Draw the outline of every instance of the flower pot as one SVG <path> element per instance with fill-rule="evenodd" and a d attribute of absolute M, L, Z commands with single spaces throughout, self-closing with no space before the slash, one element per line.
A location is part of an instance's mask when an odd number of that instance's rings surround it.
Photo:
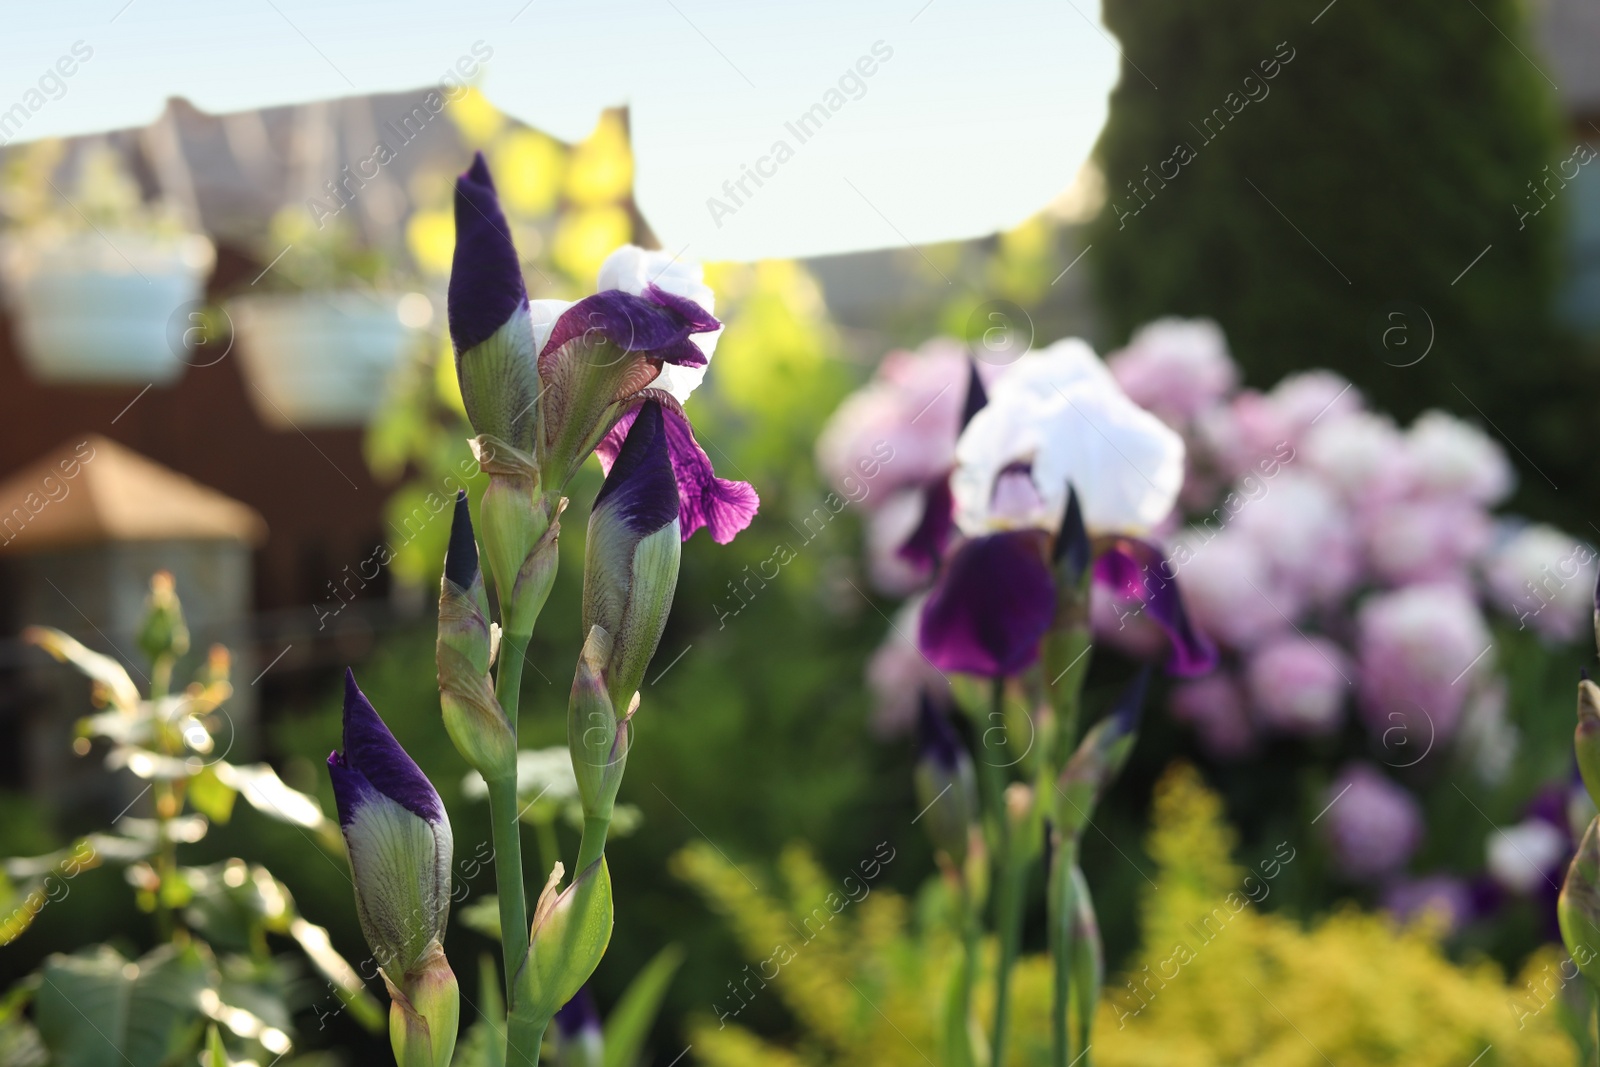
<path fill-rule="evenodd" d="M 25 233 L 6 242 L 0 262 L 6 302 L 14 320 L 25 365 L 36 379 L 49 384 L 92 385 L 169 384 L 178 378 L 189 358 L 185 342 L 186 306 L 199 302 L 214 251 L 205 237 L 111 230 L 100 233 Z"/>
<path fill-rule="evenodd" d="M 399 364 L 428 316 L 418 311 L 427 301 L 418 294 L 403 295 L 347 291 L 327 293 L 254 294 L 231 299 L 226 306 L 235 331 L 235 348 L 247 374 L 252 401 L 265 424 L 279 429 L 365 425 L 381 404 L 390 372 Z"/>

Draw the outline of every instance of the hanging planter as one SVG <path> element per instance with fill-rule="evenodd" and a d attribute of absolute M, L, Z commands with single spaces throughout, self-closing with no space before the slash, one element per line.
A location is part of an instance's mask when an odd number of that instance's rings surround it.
<path fill-rule="evenodd" d="M 266 424 L 277 429 L 362 426 L 372 417 L 383 399 L 390 376 L 431 316 L 431 305 L 422 294 L 394 294 L 357 291 L 250 294 L 228 301 L 227 310 L 235 330 L 235 349 L 245 368 L 255 409 Z"/>
<path fill-rule="evenodd" d="M 179 377 L 187 361 L 185 309 L 198 303 L 214 255 L 206 237 L 131 229 L 84 232 L 43 228 L 9 237 L 0 253 L 0 280 L 29 374 L 42 383 L 69 385 L 168 385 Z"/>

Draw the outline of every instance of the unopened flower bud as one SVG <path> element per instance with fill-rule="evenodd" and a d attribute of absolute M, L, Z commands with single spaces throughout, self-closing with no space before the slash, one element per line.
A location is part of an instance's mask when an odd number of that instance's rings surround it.
<path fill-rule="evenodd" d="M 919 817 L 935 847 L 948 857 L 955 870 L 963 871 L 977 811 L 975 778 L 972 760 L 948 717 L 923 693 L 918 721 L 918 757 L 914 775 L 917 802 L 922 813 Z"/>
<path fill-rule="evenodd" d="M 458 177 L 455 194 L 456 243 L 448 292 L 448 318 L 462 396 L 471 423 L 476 433 L 490 435 L 526 453 L 533 453 L 538 433 L 540 387 L 534 331 L 519 259 L 486 164 L 480 152 L 467 172 Z"/>
<path fill-rule="evenodd" d="M 625 768 L 630 736 L 632 711 L 637 707 L 637 694 L 624 717 L 619 718 L 606 685 L 606 668 L 614 647 L 612 639 L 601 626 L 592 626 L 581 652 L 569 700 L 568 742 L 583 811 L 587 817 L 609 820 Z"/>
<path fill-rule="evenodd" d="M 492 656 L 492 642 L 487 603 L 465 491 L 458 493 L 441 586 L 438 623 L 437 666 L 444 725 L 460 754 L 487 780 L 501 780 L 514 775 L 516 766 L 516 738 L 496 699 L 488 673 Z"/>
<path fill-rule="evenodd" d="M 585 563 L 583 618 L 585 631 L 602 626 L 613 642 L 605 673 L 613 706 L 629 704 L 660 641 L 676 588 L 681 550 L 678 489 L 669 455 L 660 402 L 650 401 L 641 407 L 595 501 L 589 521 Z"/>
<path fill-rule="evenodd" d="M 1066 764 L 1057 783 L 1057 821 L 1066 835 L 1075 836 L 1086 826 L 1100 797 L 1120 772 L 1134 747 L 1150 672 L 1145 666 L 1119 695 L 1111 713 L 1090 729 Z"/>
<path fill-rule="evenodd" d="M 139 647 L 150 661 L 180 657 L 189 649 L 189 634 L 175 589 L 175 582 L 171 573 L 163 570 L 152 575 L 149 594 L 145 603 L 145 613 L 137 637 Z"/>
<path fill-rule="evenodd" d="M 347 670 L 344 706 L 344 753 L 333 752 L 328 759 L 340 824 L 349 854 L 361 927 L 379 965 L 390 975 L 405 975 L 421 964 L 431 945 L 443 939 L 449 906 L 453 841 L 448 817 L 436 790 L 388 729 Z"/>
<path fill-rule="evenodd" d="M 559 1039 L 557 1062 L 559 1067 L 602 1067 L 604 1060 L 601 1020 L 594 999 L 586 985 L 557 1012 L 555 1019 Z"/>
<path fill-rule="evenodd" d="M 391 998 L 390 1023 L 391 1044 L 397 1067 L 450 1067 L 459 1028 L 459 991 L 457 981 L 439 944 L 436 940 L 430 944 L 422 959 L 396 981 L 385 971 L 383 977 Z"/>
<path fill-rule="evenodd" d="M 1591 798 L 1600 806 L 1600 687 L 1593 682 L 1585 670 L 1578 686 L 1577 724 L 1574 736 L 1574 750 L 1581 777 Z"/>
<path fill-rule="evenodd" d="M 517 996 L 531 1017 L 547 1020 L 572 999 L 593 974 L 609 943 L 613 922 L 611 880 L 603 855 L 579 873 L 570 887 L 558 890 L 564 871 L 561 863 L 556 863 L 534 909 L 529 954 L 518 982 Z"/>
<path fill-rule="evenodd" d="M 1590 823 L 1570 865 L 1557 904 L 1558 922 L 1566 948 L 1591 986 L 1600 990 L 1600 956 L 1593 947 L 1600 932 L 1600 817 Z"/>

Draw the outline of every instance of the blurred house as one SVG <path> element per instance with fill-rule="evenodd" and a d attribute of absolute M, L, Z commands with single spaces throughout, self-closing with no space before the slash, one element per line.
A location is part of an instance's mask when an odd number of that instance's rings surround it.
<path fill-rule="evenodd" d="M 202 662 L 213 643 L 231 649 L 235 694 L 226 708 L 225 745 L 241 755 L 254 749 L 256 690 L 249 681 L 257 674 L 251 647 L 251 552 L 265 540 L 266 527 L 256 511 L 95 433 L 70 437 L 0 484 L 0 500 L 13 502 L 0 518 L 0 564 L 8 629 L 23 623 L 52 626 L 118 658 L 143 688 L 147 669 L 130 637 L 141 626 L 152 573 L 162 569 L 173 575 L 180 590 L 191 641 L 189 664 Z M 74 723 L 89 711 L 90 683 L 77 670 L 34 656 L 24 669 L 10 672 L 0 762 L 5 780 L 23 784 L 57 811 L 75 811 L 104 800 L 119 784 L 74 754 Z M 118 796 L 117 808 L 130 802 Z"/>
<path fill-rule="evenodd" d="M 245 615 L 196 632 L 194 655 L 204 656 L 204 641 L 224 638 L 236 654 L 235 683 L 252 705 L 325 697 L 331 670 L 366 653 L 375 635 L 407 613 L 395 605 L 387 571 L 352 582 L 348 575 L 385 540 L 384 507 L 392 487 L 377 483 L 364 460 L 362 425 L 314 426 L 267 410 L 245 364 L 244 339 L 223 334 L 209 339 L 222 358 L 184 348 L 192 308 L 174 307 L 168 333 L 182 364 L 170 380 L 109 384 L 48 382 L 29 369 L 15 299 L 0 301 L 0 518 L 26 510 L 34 466 L 55 461 L 59 443 L 95 442 L 96 456 L 71 496 L 50 505 L 0 556 L 0 739 L 10 755 L 0 761 L 0 787 L 47 786 L 53 762 L 33 743 L 42 702 L 59 701 L 75 715 L 88 710 L 88 686 L 45 693 L 28 676 L 43 658 L 16 637 L 29 622 L 48 622 L 137 669 L 144 667 L 133 650 L 129 582 L 140 597 L 150 571 L 162 566 L 176 572 L 179 594 L 199 622 L 237 606 Z M 244 292 L 272 266 L 262 249 L 269 220 L 280 207 L 321 196 L 344 177 L 345 162 L 370 154 L 375 127 L 390 123 L 409 138 L 379 182 L 368 182 L 350 202 L 350 217 L 385 242 L 401 241 L 408 178 L 446 154 L 452 167 L 464 152 L 448 120 L 419 124 L 413 117 L 418 92 L 215 118 L 176 101 L 156 127 L 109 135 L 147 189 L 178 201 L 190 223 L 217 244 L 216 264 L 204 286 L 207 304 Z M 217 539 L 204 531 L 131 538 L 104 504 L 110 497 L 152 511 L 193 518 L 201 496 L 213 519 L 233 508 L 239 536 Z M 172 489 L 174 480 L 196 485 L 194 494 L 152 493 L 153 483 Z M 77 528 L 54 528 L 70 511 Z"/>

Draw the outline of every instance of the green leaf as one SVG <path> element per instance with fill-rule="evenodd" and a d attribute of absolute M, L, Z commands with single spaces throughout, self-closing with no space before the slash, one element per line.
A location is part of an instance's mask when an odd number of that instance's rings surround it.
<path fill-rule="evenodd" d="M 214 766 L 206 766 L 200 773 L 189 779 L 186 792 L 187 798 L 194 808 L 216 823 L 225 824 L 229 821 L 238 791 L 221 781 Z"/>
<path fill-rule="evenodd" d="M 47 959 L 40 973 L 41 982 L 35 1001 L 35 1020 L 41 1037 L 58 1067 L 160 1067 L 179 1055 L 192 1054 L 203 1021 L 198 1000 L 213 976 L 207 959 L 193 945 L 181 951 L 166 944 L 133 963 L 105 945 L 72 956 L 56 955 Z"/>
<path fill-rule="evenodd" d="M 204 1067 L 230 1067 L 234 1063 L 228 1056 L 217 1026 L 213 1024 L 208 1027 L 206 1046 L 207 1057 Z"/>
<path fill-rule="evenodd" d="M 603 1067 L 633 1067 L 639 1060 L 642 1048 L 675 972 L 683 961 L 684 953 L 681 947 L 675 944 L 662 949 L 633 979 L 604 1023 Z"/>
<path fill-rule="evenodd" d="M 140 704 L 139 692 L 121 664 L 109 657 L 91 650 L 61 631 L 49 627 L 31 626 L 22 633 L 24 640 L 36 645 L 59 661 L 69 663 L 103 687 L 112 705 L 126 712 L 133 712 Z"/>
<path fill-rule="evenodd" d="M 297 916 L 289 924 L 289 932 L 319 971 L 333 986 L 336 994 L 363 1028 L 372 1033 L 380 1033 L 387 1024 L 388 1013 L 367 990 L 358 973 L 333 946 L 326 929 Z"/>
<path fill-rule="evenodd" d="M 219 781 L 238 792 L 254 807 L 268 816 L 311 830 L 324 830 L 329 824 L 317 800 L 285 784 L 269 764 L 235 765 L 219 761 L 212 766 Z"/>

